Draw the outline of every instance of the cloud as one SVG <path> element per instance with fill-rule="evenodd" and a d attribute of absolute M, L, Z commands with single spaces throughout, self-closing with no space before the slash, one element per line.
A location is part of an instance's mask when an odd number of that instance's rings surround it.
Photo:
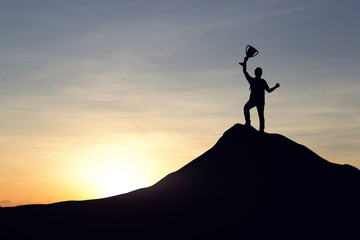
<path fill-rule="evenodd" d="M 12 205 L 12 201 L 10 200 L 0 200 L 0 207 L 4 207 L 11 206 Z"/>

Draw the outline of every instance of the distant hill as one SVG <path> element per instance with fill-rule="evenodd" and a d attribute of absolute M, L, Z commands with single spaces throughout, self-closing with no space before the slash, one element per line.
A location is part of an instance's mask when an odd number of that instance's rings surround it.
<path fill-rule="evenodd" d="M 225 132 L 212 148 L 177 171 L 168 175 L 153 186 L 109 198 L 84 201 L 73 201 L 44 205 L 30 205 L 0 209 L 0 235 L 20 239 L 178 239 L 269 239 L 297 239 L 323 239 L 327 238 L 350 239 L 360 239 L 360 171 L 352 166 L 331 163 L 323 159 L 307 148 L 277 134 L 260 133 L 253 128 L 237 124 Z"/>

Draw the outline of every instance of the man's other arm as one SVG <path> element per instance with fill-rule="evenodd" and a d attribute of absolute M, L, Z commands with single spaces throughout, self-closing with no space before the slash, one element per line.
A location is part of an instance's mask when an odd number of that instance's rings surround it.
<path fill-rule="evenodd" d="M 269 93 L 270 93 L 276 89 L 276 88 L 280 87 L 280 85 L 278 82 L 274 87 L 270 88 L 269 87 L 266 81 L 265 82 L 265 90 Z"/>

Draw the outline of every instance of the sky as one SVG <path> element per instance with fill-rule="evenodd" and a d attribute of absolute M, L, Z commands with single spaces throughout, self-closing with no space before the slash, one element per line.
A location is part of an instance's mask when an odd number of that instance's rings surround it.
<path fill-rule="evenodd" d="M 280 82 L 280 87 L 266 97 L 265 115 L 267 132 L 281 134 L 309 148 L 328 161 L 360 167 L 360 81 L 360 2 L 356 0 L 335 1 L 331 0 L 206 0 L 61 0 L 5 1 L 0 2 L 0 176 L 0 206 L 7 206 L 98 198 L 124 193 L 135 189 L 152 185 L 168 174 L 177 170 L 213 146 L 225 131 L 238 122 L 244 124 L 243 107 L 249 97 L 249 86 L 238 63 L 245 57 L 245 49 L 248 44 L 258 49 L 259 55 L 249 59 L 248 68 L 250 75 L 258 65 L 263 68 L 263 77 L 271 87 Z M 256 109 L 251 111 L 253 127 L 259 128 Z"/>

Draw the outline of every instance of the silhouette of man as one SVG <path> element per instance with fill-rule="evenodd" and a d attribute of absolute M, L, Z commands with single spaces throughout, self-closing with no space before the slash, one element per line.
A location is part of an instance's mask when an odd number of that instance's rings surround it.
<path fill-rule="evenodd" d="M 265 90 L 270 93 L 280 86 L 278 82 L 273 88 L 270 88 L 265 80 L 261 78 L 262 74 L 262 69 L 259 67 L 256 68 L 254 72 L 255 74 L 255 78 L 250 76 L 247 71 L 247 65 L 248 57 L 244 57 L 244 62 L 239 64 L 243 66 L 243 72 L 250 85 L 250 91 L 251 89 L 250 97 L 248 101 L 244 107 L 244 113 L 246 122 L 245 125 L 249 126 L 251 125 L 250 116 L 250 109 L 254 107 L 258 108 L 257 109 L 260 123 L 260 131 L 264 133 L 265 125 L 264 113 L 265 101 Z"/>

